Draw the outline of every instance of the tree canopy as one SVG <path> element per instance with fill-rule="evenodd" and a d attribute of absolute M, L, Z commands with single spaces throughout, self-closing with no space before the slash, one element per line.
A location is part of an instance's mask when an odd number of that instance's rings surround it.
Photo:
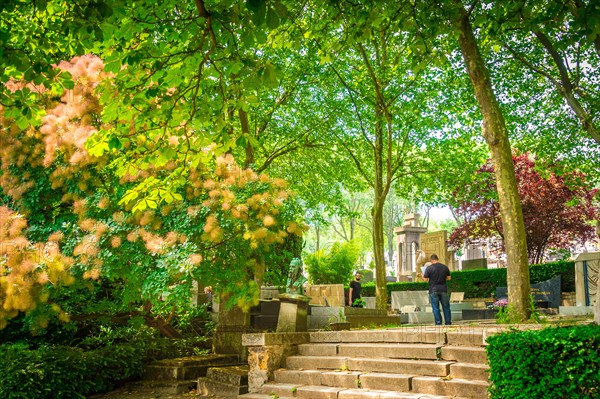
<path fill-rule="evenodd" d="M 20 221 L 17 235 L 2 235 L 8 241 L 22 234 L 28 247 L 53 245 L 52 234 L 60 230 L 67 240 L 59 245 L 60 255 L 73 260 L 87 277 L 103 276 L 125 285 L 144 286 L 139 276 L 152 276 L 153 286 L 142 292 L 144 299 L 175 298 L 170 288 L 182 281 L 182 298 L 192 279 L 230 278 L 228 289 L 240 293 L 239 304 L 245 307 L 257 296 L 256 281 L 264 274 L 270 246 L 299 231 L 302 205 L 318 220 L 322 208 L 330 212 L 343 206 L 342 192 L 372 190 L 372 238 L 377 268 L 378 305 L 385 306 L 384 207 L 390 190 L 409 203 L 441 204 L 449 202 L 456 184 L 465 184 L 486 158 L 493 157 L 505 234 L 511 230 L 509 292 L 522 291 L 525 239 L 514 180 L 511 145 L 542 159 L 563 161 L 565 171 L 581 169 L 588 173 L 600 167 L 599 146 L 596 135 L 598 112 L 598 5 L 593 1 L 547 1 L 548 8 L 520 0 L 501 2 L 413 2 L 373 1 L 201 0 L 189 1 L 77 0 L 7 0 L 0 5 L 0 98 L 2 125 L 2 204 L 6 218 L 27 218 L 27 229 Z M 197 262 L 185 280 L 178 268 L 192 257 Z M 147 246 L 158 243 L 173 245 L 160 254 Z M 231 274 L 222 275 L 215 272 L 226 265 Z M 88 257 L 79 245 L 97 252 Z M 126 240 L 136 230 L 141 240 Z M 121 237 L 119 246 L 110 243 L 113 236 Z"/>

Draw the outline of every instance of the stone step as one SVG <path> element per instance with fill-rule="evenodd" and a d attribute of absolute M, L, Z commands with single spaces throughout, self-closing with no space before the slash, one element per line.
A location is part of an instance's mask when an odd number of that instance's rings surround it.
<path fill-rule="evenodd" d="M 271 395 L 271 399 L 273 396 L 282 397 L 296 397 L 297 389 L 303 385 L 301 384 L 295 384 L 273 383 L 268 383 L 260 387 L 258 393 L 269 395 Z"/>
<path fill-rule="evenodd" d="M 359 379 L 361 388 L 376 390 L 411 392 L 411 381 L 414 376 L 409 374 L 374 373 L 365 373 L 360 375 Z"/>
<path fill-rule="evenodd" d="M 348 370 L 348 358 L 332 356 L 289 356 L 286 360 L 286 367 L 289 369 L 293 369 L 300 370 L 305 369 L 309 370 L 322 369 L 337 370 L 335 369 Z"/>
<path fill-rule="evenodd" d="M 238 396 L 242 394 L 248 393 L 248 385 L 236 385 L 210 379 L 206 377 L 198 378 L 197 394 L 205 396 L 212 396 L 217 395 L 221 398 L 231 398 L 235 399 Z"/>
<path fill-rule="evenodd" d="M 424 377 L 414 377 L 412 380 L 412 391 L 416 393 L 420 393 L 433 395 L 452 396 L 475 399 L 481 399 L 488 398 L 488 391 L 489 383 L 482 381 L 475 381 L 471 380 L 450 378 L 449 379 L 422 376 Z"/>
<path fill-rule="evenodd" d="M 207 374 L 207 378 L 216 381 L 239 386 L 244 385 L 248 385 L 248 379 L 249 365 L 244 365 L 242 366 L 212 367 L 208 369 Z"/>
<path fill-rule="evenodd" d="M 330 344 L 303 344 L 298 346 L 300 355 L 313 356 L 334 356 L 357 357 L 388 358 L 429 359 L 436 360 L 441 346 L 435 344 L 375 343 L 340 343 L 338 344 L 332 343 Z M 447 360 L 455 360 L 453 359 L 444 359 Z M 485 350 L 483 354 L 485 357 Z"/>
<path fill-rule="evenodd" d="M 485 349 L 481 347 L 447 346 L 441 347 L 441 358 L 445 360 L 452 360 L 460 362 L 471 363 L 487 364 L 487 355 Z"/>
<path fill-rule="evenodd" d="M 302 344 L 298 345 L 298 351 L 299 355 L 308 356 L 337 356 L 338 344 L 336 343 L 322 343 L 320 344 Z"/>
<path fill-rule="evenodd" d="M 321 381 L 322 371 L 316 370 L 297 370 L 279 369 L 274 371 L 274 376 L 273 378 L 274 382 L 279 383 L 291 384 L 300 385 L 304 384 L 309 385 L 322 385 Z"/>
<path fill-rule="evenodd" d="M 445 376 L 449 375 L 449 367 L 454 362 L 425 360 L 393 359 L 350 358 L 347 362 L 347 366 L 348 370 L 358 370 L 368 372 L 384 372 L 398 374 L 411 374 L 429 376 Z"/>
<path fill-rule="evenodd" d="M 484 364 L 464 363 L 455 363 L 450 366 L 450 376 L 453 378 L 465 379 L 481 381 L 489 381 L 489 366 Z"/>
<path fill-rule="evenodd" d="M 416 393 L 356 388 L 349 389 L 329 387 L 305 385 L 298 386 L 287 384 L 266 384 L 261 388 L 260 393 L 245 394 L 238 397 L 240 399 L 272 399 L 275 397 L 279 399 L 301 398 L 306 399 L 467 399 L 461 397 L 441 395 L 433 395 L 420 393 Z"/>
<path fill-rule="evenodd" d="M 439 345 L 431 344 L 399 344 L 377 343 L 366 343 L 362 344 L 338 344 L 338 356 L 354 357 L 385 358 L 425 359 L 436 360 L 438 356 Z"/>
<path fill-rule="evenodd" d="M 323 369 L 349 371 L 378 372 L 386 372 L 398 374 L 410 374 L 432 376 L 448 376 L 450 372 L 450 365 L 455 362 L 426 360 L 371 358 L 355 358 L 324 356 L 289 356 L 286 361 L 286 368 L 296 370 L 319 370 Z"/>
<path fill-rule="evenodd" d="M 319 331 L 310 333 L 310 343 L 364 343 L 368 342 L 377 343 L 407 343 L 446 344 L 446 337 L 447 327 L 422 326 L 424 327 L 411 327 L 394 329 L 378 330 L 328 331 Z"/>
<path fill-rule="evenodd" d="M 167 359 L 153 362 L 146 367 L 144 372 L 143 379 L 152 381 L 159 380 L 163 381 L 166 380 L 176 381 L 193 380 L 205 376 L 209 367 L 231 365 L 239 365 L 238 355 L 212 355 L 197 356 L 173 359 Z"/>

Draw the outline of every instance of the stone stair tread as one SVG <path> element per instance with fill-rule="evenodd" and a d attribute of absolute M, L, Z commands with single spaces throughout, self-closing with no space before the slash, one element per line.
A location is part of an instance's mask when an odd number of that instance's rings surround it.
<path fill-rule="evenodd" d="M 273 399 L 273 395 L 262 394 L 252 393 L 248 393 L 246 394 L 240 395 L 239 394 L 238 399 Z M 279 396 L 278 399 L 295 399 L 292 397 L 287 397 Z"/>
<path fill-rule="evenodd" d="M 225 396 L 236 396 L 240 394 L 244 394 L 248 392 L 248 385 L 241 385 L 231 384 L 224 382 L 220 381 L 216 381 L 206 377 L 201 377 L 203 378 L 198 379 L 198 384 L 197 393 L 203 395 L 212 395 L 217 394 Z"/>

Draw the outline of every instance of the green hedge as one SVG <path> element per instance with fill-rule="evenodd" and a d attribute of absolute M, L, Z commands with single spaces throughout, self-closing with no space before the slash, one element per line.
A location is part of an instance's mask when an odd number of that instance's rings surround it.
<path fill-rule="evenodd" d="M 482 269 L 459 271 L 452 272 L 452 278 L 449 283 L 449 288 L 451 292 L 465 292 L 465 298 L 480 298 L 491 297 L 495 295 L 496 287 L 507 286 L 506 269 L 502 268 L 499 269 Z M 561 291 L 566 292 L 575 292 L 575 283 L 574 262 L 561 261 L 542 264 L 530 265 L 530 282 L 533 284 L 548 280 L 557 275 L 561 275 Z M 424 282 L 396 282 L 387 284 L 388 298 L 391 298 L 391 291 L 415 291 L 428 289 L 428 284 Z M 375 296 L 375 283 L 363 283 L 361 291 L 361 296 Z"/>
<path fill-rule="evenodd" d="M 592 324 L 584 326 L 551 328 L 538 331 L 512 332 L 488 337 L 487 351 L 490 368 L 490 391 L 492 399 L 547 398 L 600 398 L 600 326 Z"/>

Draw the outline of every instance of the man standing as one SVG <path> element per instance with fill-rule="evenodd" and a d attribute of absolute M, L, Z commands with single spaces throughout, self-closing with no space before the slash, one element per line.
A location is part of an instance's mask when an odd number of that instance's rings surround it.
<path fill-rule="evenodd" d="M 356 271 L 354 280 L 350 282 L 349 287 L 349 306 L 359 307 L 363 307 L 359 305 L 354 306 L 354 301 L 359 298 L 361 298 L 361 285 L 360 281 L 361 279 L 361 275 L 358 271 L 357 273 Z"/>
<path fill-rule="evenodd" d="M 429 295 L 435 322 L 436 325 L 442 325 L 442 319 L 439 306 L 441 301 L 444 316 L 445 325 L 451 325 L 451 313 L 449 297 L 447 285 L 447 281 L 451 279 L 449 268 L 445 265 L 439 262 L 439 258 L 435 253 L 430 256 L 431 265 L 427 267 L 423 275 L 424 280 L 429 283 Z"/>

